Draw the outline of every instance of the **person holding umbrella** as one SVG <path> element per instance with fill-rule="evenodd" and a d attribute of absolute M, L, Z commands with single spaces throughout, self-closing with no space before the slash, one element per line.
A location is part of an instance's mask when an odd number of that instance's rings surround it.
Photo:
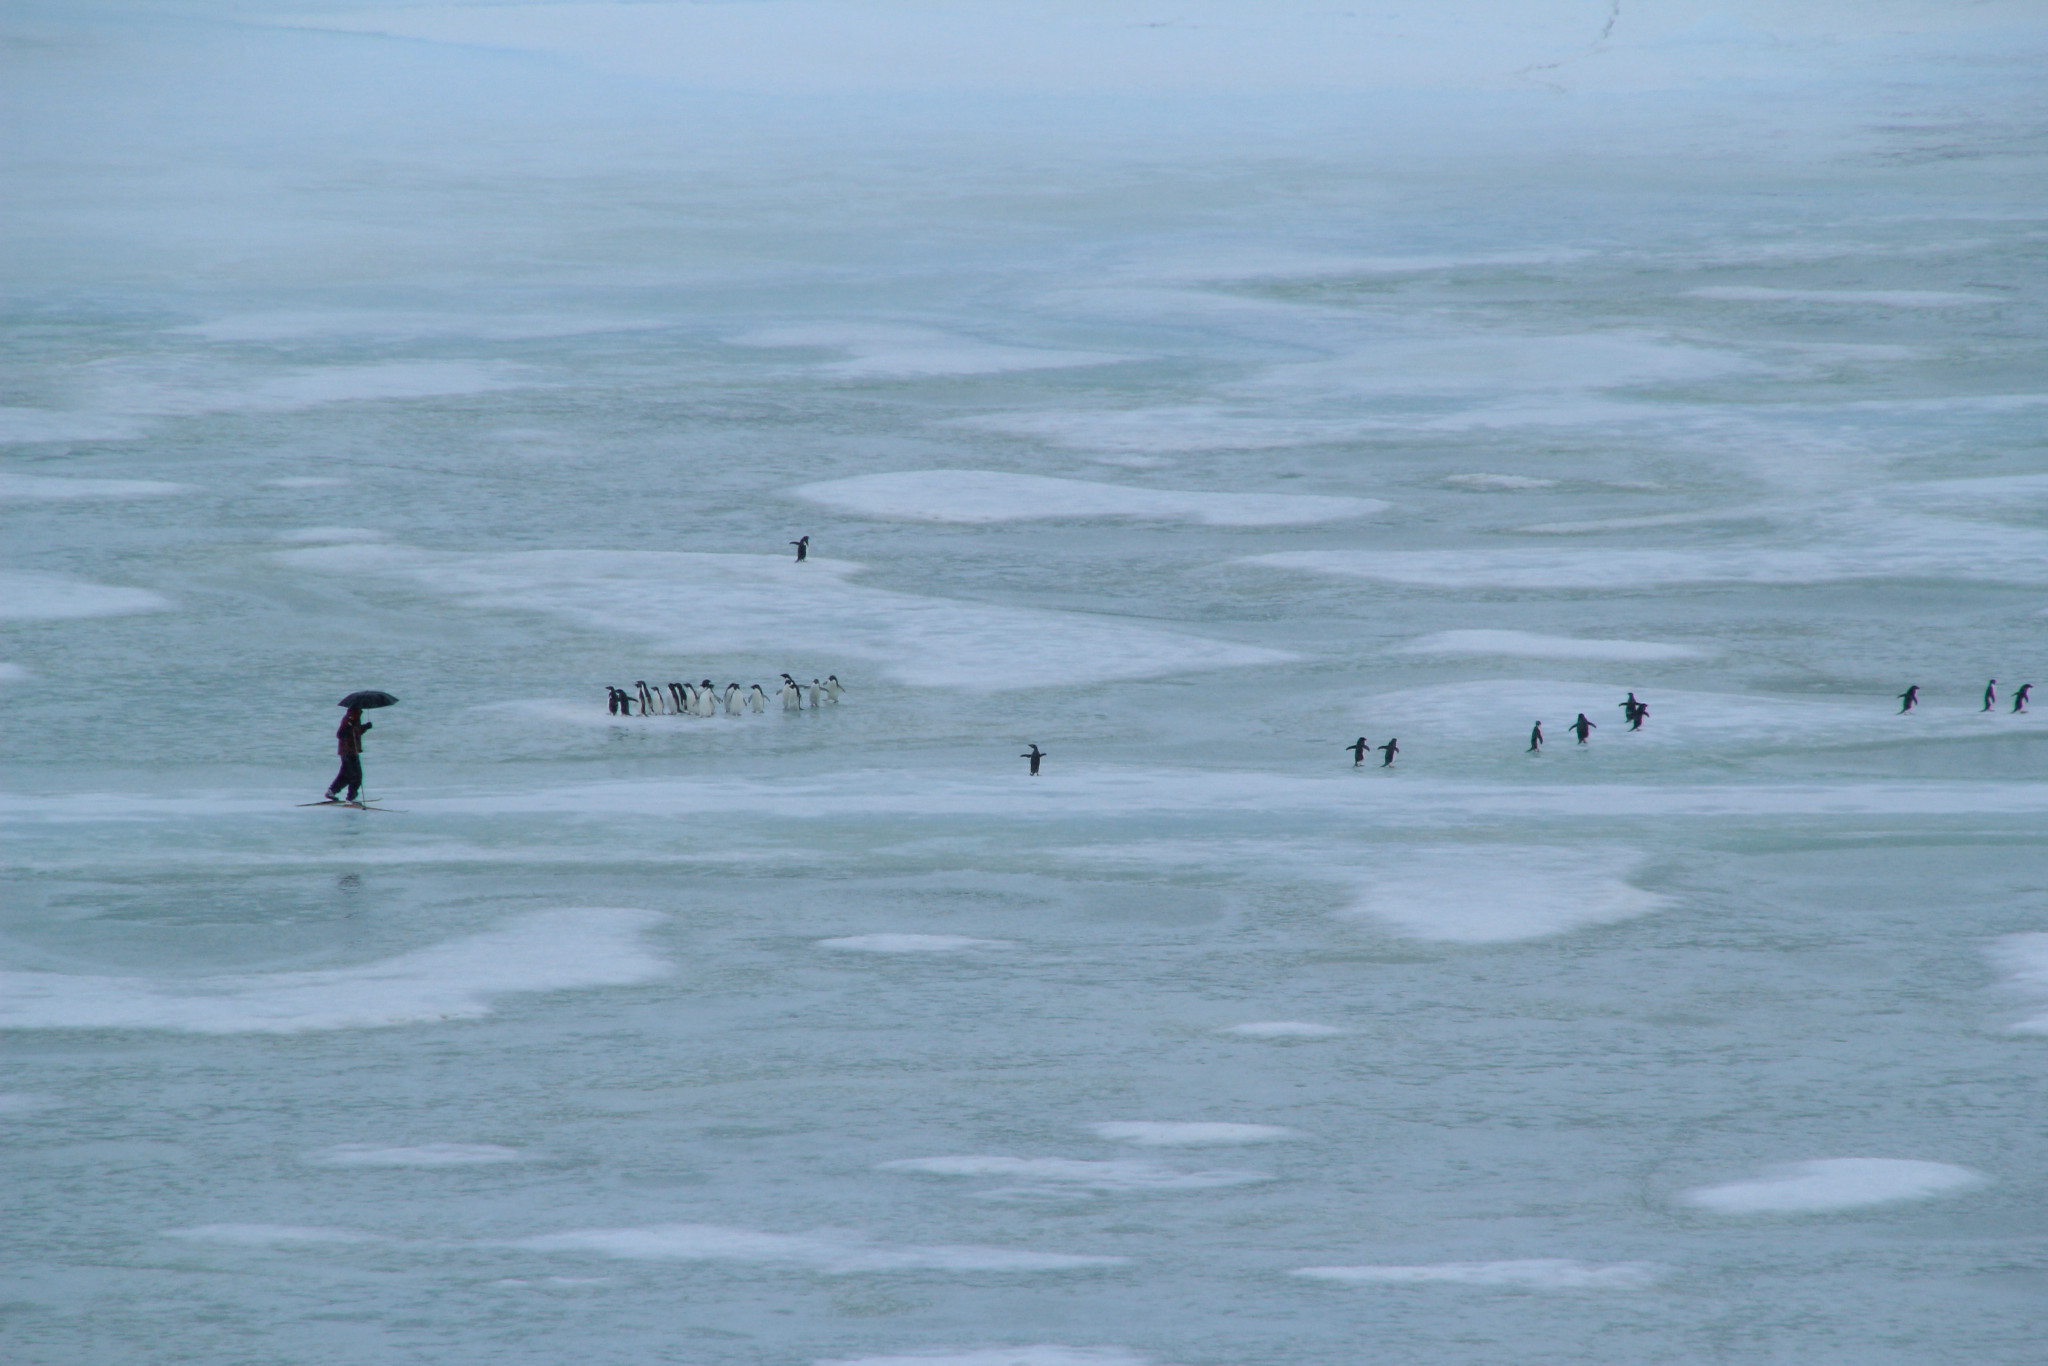
<path fill-rule="evenodd" d="M 349 804 L 357 804 L 363 781 L 361 762 L 363 735 L 373 725 L 361 717 L 364 709 L 393 705 L 399 700 L 387 693 L 373 690 L 351 693 L 338 704 L 347 710 L 336 732 L 338 754 L 341 760 L 339 771 L 327 790 L 325 798 L 328 802 L 344 801 Z M 345 786 L 347 793 L 346 799 L 336 797 Z"/>

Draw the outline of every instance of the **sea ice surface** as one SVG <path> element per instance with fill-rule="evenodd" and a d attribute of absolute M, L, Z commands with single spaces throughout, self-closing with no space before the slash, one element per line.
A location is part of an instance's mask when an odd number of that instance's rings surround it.
<path fill-rule="evenodd" d="M 983 1246 L 890 1246 L 839 1233 L 785 1235 L 727 1226 L 676 1223 L 641 1227 L 578 1230 L 521 1239 L 512 1245 L 540 1252 L 581 1252 L 627 1259 L 736 1262 L 794 1266 L 834 1275 L 919 1270 L 950 1272 L 1047 1272 L 1097 1268 L 1125 1263 L 1127 1258 L 1044 1253 Z"/>
<path fill-rule="evenodd" d="M 350 543 L 374 542 L 386 539 L 386 533 L 374 529 L 336 526 L 315 526 L 278 532 L 273 539 L 281 542 L 311 544 Z"/>
<path fill-rule="evenodd" d="M 398 546 L 346 545 L 277 552 L 285 564 L 319 573 L 372 574 L 418 583 L 472 609 L 548 612 L 585 626 L 639 636 L 661 651 L 689 658 L 712 654 L 777 655 L 793 651 L 869 661 L 900 681 L 916 685 L 986 691 L 1157 676 L 1181 672 L 1287 662 L 1293 654 L 1072 612 L 980 604 L 869 587 L 851 581 L 860 565 L 816 556 L 800 565 L 785 557 L 676 552 L 555 550 L 484 554 L 438 554 Z"/>
<path fill-rule="evenodd" d="M 1994 947 L 1994 956 L 2008 972 L 2007 985 L 2017 993 L 2048 1003 L 2048 932 L 2030 932 L 2002 937 Z M 2015 1032 L 2033 1034 L 2048 1034 L 2048 1008 L 2013 1025 Z"/>
<path fill-rule="evenodd" d="M 848 358 L 819 366 L 825 374 L 848 379 L 962 376 L 1117 364 L 1132 358 L 1126 355 L 999 344 L 960 336 L 932 328 L 831 323 L 761 327 L 729 338 L 736 345 L 766 348 L 815 348 L 842 351 Z"/>
<path fill-rule="evenodd" d="M 377 1235 L 339 1228 L 251 1223 L 220 1223 L 168 1230 L 165 1236 L 194 1241 L 253 1247 L 334 1244 L 356 1244 L 381 1241 Z"/>
<path fill-rule="evenodd" d="M 169 609 L 173 604 L 170 599 L 149 590 L 98 584 L 52 574 L 0 571 L 0 619 L 45 620 L 120 615 Z"/>
<path fill-rule="evenodd" d="M 1804 1161 L 1776 1167 L 1746 1180 L 1688 1190 L 1679 1198 L 1686 1204 L 1716 1213 L 1737 1215 L 1822 1212 L 1929 1198 L 1985 1185 L 1986 1177 L 1967 1168 L 1933 1161 L 1872 1158 L 1838 1158 Z"/>
<path fill-rule="evenodd" d="M 1098 1137 L 1139 1146 L 1160 1147 L 1240 1145 L 1273 1141 L 1296 1137 L 1296 1131 L 1284 1127 L 1251 1123 L 1195 1121 L 1116 1121 L 1096 1123 L 1088 1126 Z"/>
<path fill-rule="evenodd" d="M 1035 1344 L 1021 1347 L 1004 1347 L 841 1358 L 820 1359 L 814 1366 L 1153 1366 L 1151 1359 L 1112 1347 L 1075 1348 L 1054 1344 Z"/>
<path fill-rule="evenodd" d="M 167 496 L 189 491 L 190 486 L 166 481 L 55 477 L 0 473 L 0 503 L 15 501 L 62 501 L 86 499 L 116 499 Z"/>
<path fill-rule="evenodd" d="M 817 947 L 836 950 L 886 954 L 938 954 L 955 953 L 978 949 L 996 949 L 1012 947 L 1013 941 L 962 936 L 904 933 L 877 933 L 871 934 L 830 938 L 817 941 Z"/>
<path fill-rule="evenodd" d="M 1478 472 L 1446 476 L 1445 483 L 1464 488 L 1487 491 L 1526 491 L 1556 487 L 1559 481 L 1537 477 Z"/>
<path fill-rule="evenodd" d="M 1467 629 L 1440 632 L 1418 637 L 1398 647 L 1397 653 L 1409 654 L 1499 656 L 1637 662 L 1649 662 L 1703 657 L 1708 652 L 1689 646 L 1639 641 L 1552 636 L 1515 630 L 1495 629 Z"/>
<path fill-rule="evenodd" d="M 1782 302 L 1849 305 L 1871 305 L 1902 308 L 1944 308 L 2003 303 L 1996 295 L 1951 291 L 1917 290 L 1875 290 L 1803 289 L 1730 285 L 1701 287 L 1686 292 L 1691 297 L 1724 301 L 1761 302 Z"/>
<path fill-rule="evenodd" d="M 1251 1038 L 1270 1039 L 1305 1039 L 1326 1038 L 1340 1035 L 1346 1032 L 1338 1027 L 1309 1022 L 1289 1021 L 1258 1021 L 1229 1026 L 1218 1032 Z"/>
<path fill-rule="evenodd" d="M 1358 897 L 1342 915 L 1374 918 L 1407 937 L 1458 943 L 1489 943 L 1533 939 L 1646 914 L 1665 905 L 1665 899 L 1634 886 L 1626 879 L 1643 861 L 1634 850 L 1513 846 L 1403 846 L 1397 856 L 1378 864 L 1361 881 Z"/>
<path fill-rule="evenodd" d="M 1635 1262 L 1596 1264 L 1566 1259 L 1543 1258 L 1480 1262 L 1458 1262 L 1412 1265 L 1319 1266 L 1297 1269 L 1296 1276 L 1353 1284 L 1401 1284 L 1442 1283 L 1473 1286 L 1566 1290 L 1593 1289 L 1639 1289 L 1657 1281 L 1661 1269 L 1651 1264 Z"/>
<path fill-rule="evenodd" d="M 1237 1170 L 1184 1171 L 1149 1162 L 1126 1160 L 1090 1160 L 968 1155 L 893 1160 L 878 1164 L 877 1170 L 966 1177 L 994 1177 L 1104 1192 L 1197 1190 L 1253 1184 L 1273 1179 L 1267 1172 Z"/>
<path fill-rule="evenodd" d="M 1389 506 L 1381 500 L 1336 496 L 1186 492 L 1003 472 L 970 470 L 931 470 L 868 475 L 804 485 L 793 490 L 798 497 L 845 513 L 870 517 L 972 524 L 1043 519 L 1118 518 L 1196 522 L 1215 526 L 1267 526 L 1306 524 L 1368 516 Z"/>
<path fill-rule="evenodd" d="M 514 918 L 499 928 L 359 966 L 301 971 L 186 978 L 87 975 L 46 971 L 0 971 L 0 1026 L 15 1028 L 150 1029 L 206 1033 L 292 1033 L 313 1030 L 394 1026 L 484 1016 L 497 995 L 642 983 L 668 974 L 668 963 L 643 945 L 642 932 L 664 918 L 655 912 L 629 909 L 575 909 L 532 913 Z"/>
<path fill-rule="evenodd" d="M 368 1144 L 343 1144 L 320 1150 L 310 1155 L 310 1160 L 320 1165 L 380 1167 L 443 1167 L 498 1164 L 522 1160 L 526 1155 L 518 1149 L 494 1144 L 457 1143 L 432 1143 L 412 1146 L 384 1146 Z"/>

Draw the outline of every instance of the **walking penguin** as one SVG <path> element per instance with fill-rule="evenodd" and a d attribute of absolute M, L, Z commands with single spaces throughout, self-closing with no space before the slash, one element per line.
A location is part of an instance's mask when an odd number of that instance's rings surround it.
<path fill-rule="evenodd" d="M 2030 683 L 2021 686 L 2013 696 L 2012 712 L 2018 714 L 2026 711 L 2032 688 Z"/>
<path fill-rule="evenodd" d="M 1532 727 L 1528 752 L 1533 754 L 1539 753 L 1544 739 L 1540 719 Z"/>
<path fill-rule="evenodd" d="M 1633 731 L 1640 731 L 1647 716 L 1649 709 L 1645 703 L 1637 702 L 1634 711 L 1629 729 Z"/>
<path fill-rule="evenodd" d="M 1364 755 L 1371 747 L 1366 737 L 1361 736 L 1353 743 L 1343 747 L 1354 754 L 1354 768 L 1362 765 Z"/>
<path fill-rule="evenodd" d="M 1992 711 L 1997 700 L 1996 689 L 1996 682 L 1995 678 L 1987 682 L 1983 697 L 1982 711 L 1987 712 Z"/>
<path fill-rule="evenodd" d="M 805 535 L 799 539 L 789 543 L 796 548 L 795 562 L 800 563 L 804 562 L 807 557 L 809 536 Z"/>
<path fill-rule="evenodd" d="M 1395 756 L 1399 753 L 1398 740 L 1391 737 L 1389 741 L 1384 745 L 1377 747 L 1384 755 L 1383 768 L 1392 766 Z"/>
<path fill-rule="evenodd" d="M 1567 728 L 1576 734 L 1578 744 L 1583 745 L 1587 743 L 1591 729 L 1597 729 L 1596 723 L 1590 722 L 1584 713 L 1579 713 L 1575 721 Z"/>
<path fill-rule="evenodd" d="M 1038 776 L 1040 772 L 1040 765 L 1042 758 L 1046 756 L 1045 752 L 1041 751 L 1037 744 L 1033 741 L 1028 752 L 1019 756 L 1029 760 L 1029 776 Z"/>
<path fill-rule="evenodd" d="M 1904 714 L 1911 711 L 1918 703 L 1919 685 L 1911 685 L 1900 697 L 1902 704 L 1899 714 Z"/>

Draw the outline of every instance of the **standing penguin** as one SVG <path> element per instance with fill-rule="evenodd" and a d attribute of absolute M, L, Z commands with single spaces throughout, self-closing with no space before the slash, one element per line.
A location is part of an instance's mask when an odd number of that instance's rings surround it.
<path fill-rule="evenodd" d="M 1025 758 L 1029 761 L 1029 776 L 1039 776 L 1041 760 L 1046 757 L 1046 753 L 1040 750 L 1037 744 L 1033 741 L 1028 752 L 1018 756 Z"/>
<path fill-rule="evenodd" d="M 1368 738 L 1361 736 L 1353 743 L 1343 747 L 1354 755 L 1354 768 L 1362 765 L 1364 755 L 1371 747 Z"/>
<path fill-rule="evenodd" d="M 1529 748 L 1527 752 L 1534 754 L 1539 753 L 1544 739 L 1540 719 L 1534 723 L 1531 731 Z"/>
<path fill-rule="evenodd" d="M 1645 703 L 1638 702 L 1629 729 L 1633 731 L 1640 731 L 1647 717 L 1649 709 Z"/>
<path fill-rule="evenodd" d="M 1988 681 L 1983 696 L 1983 704 L 1981 710 L 1987 712 L 1992 711 L 1997 700 L 1996 689 L 1996 682 L 1995 678 Z"/>
<path fill-rule="evenodd" d="M 1902 704 L 1899 714 L 1904 714 L 1911 711 L 1917 704 L 1920 689 L 1918 685 L 1911 685 L 1900 697 Z"/>
<path fill-rule="evenodd" d="M 2012 712 L 2016 714 L 2025 712 L 2033 686 L 2029 683 L 2021 686 L 2013 696 Z"/>
<path fill-rule="evenodd" d="M 1399 751 L 1398 740 L 1393 737 L 1386 744 L 1378 747 L 1379 751 L 1383 753 L 1384 757 L 1382 768 L 1390 767 Z"/>
<path fill-rule="evenodd" d="M 796 549 L 795 562 L 802 563 L 807 559 L 809 537 L 806 535 L 797 540 L 790 542 Z"/>
<path fill-rule="evenodd" d="M 835 673 L 827 676 L 824 686 L 825 693 L 828 700 L 836 704 L 843 690 L 843 686 L 837 678 Z"/>
<path fill-rule="evenodd" d="M 759 684 L 754 684 L 745 698 L 746 706 L 751 713 L 760 714 L 764 712 L 766 703 L 766 695 Z"/>
<path fill-rule="evenodd" d="M 1591 730 L 1597 728 L 1596 724 L 1589 721 L 1583 713 L 1579 713 L 1575 721 L 1567 728 L 1577 734 L 1577 742 L 1581 745 L 1586 744 Z"/>
<path fill-rule="evenodd" d="M 779 695 L 784 711 L 801 710 L 801 694 L 793 679 L 785 673 Z"/>
<path fill-rule="evenodd" d="M 809 707 L 814 711 L 820 708 L 823 686 L 815 677 L 807 687 L 807 698 Z"/>
<path fill-rule="evenodd" d="M 615 687 L 607 685 L 608 701 L 608 711 L 610 715 L 617 716 L 620 710 L 620 691 Z"/>

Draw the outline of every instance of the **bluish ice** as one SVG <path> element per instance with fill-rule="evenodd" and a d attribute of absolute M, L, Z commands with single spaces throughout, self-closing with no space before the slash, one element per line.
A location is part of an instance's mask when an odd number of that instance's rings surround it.
<path fill-rule="evenodd" d="M 1411 8 L 1234 3 L 455 3 L 451 0 L 31 0 L 0 15 L 0 830 L 0 1135 L 8 1203 L 0 1357 L 29 1366 L 186 1362 L 761 1366 L 1388 1366 L 2037 1363 L 2048 1298 L 2048 717 L 2009 709 L 2020 684 L 2048 684 L 2046 21 L 2035 3 L 1483 0 Z M 332 773 L 336 698 L 362 687 L 398 694 L 367 737 L 370 811 L 310 808 Z M 604 689 L 707 679 L 770 692 L 764 714 L 613 716 Z M 785 711 L 783 674 L 843 682 L 840 700 Z"/>

